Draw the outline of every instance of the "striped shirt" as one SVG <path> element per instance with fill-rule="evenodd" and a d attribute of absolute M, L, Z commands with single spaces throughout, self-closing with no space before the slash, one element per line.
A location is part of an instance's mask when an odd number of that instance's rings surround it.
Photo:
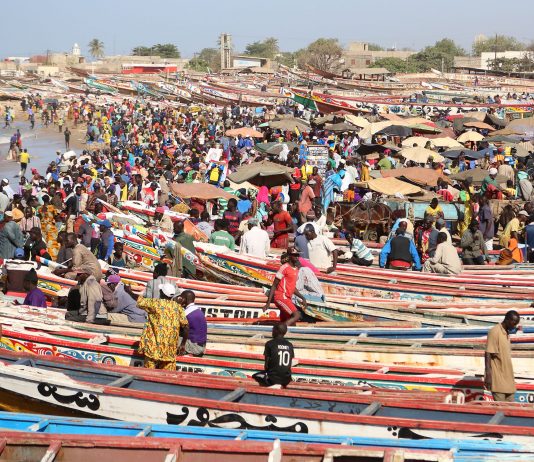
<path fill-rule="evenodd" d="M 351 250 L 358 258 L 364 259 L 369 261 L 373 261 L 373 256 L 370 250 L 364 244 L 361 240 L 357 239 L 353 239 Z"/>

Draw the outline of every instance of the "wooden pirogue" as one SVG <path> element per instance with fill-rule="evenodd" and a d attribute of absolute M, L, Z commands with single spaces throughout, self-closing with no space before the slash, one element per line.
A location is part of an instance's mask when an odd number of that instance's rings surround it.
<path fill-rule="evenodd" d="M 435 286 L 428 284 L 424 279 L 424 275 L 418 281 L 400 282 L 391 278 L 377 280 L 366 278 L 363 274 L 357 273 L 349 275 L 335 275 L 320 273 L 318 277 L 327 295 L 350 295 L 410 300 L 441 301 L 446 302 L 452 300 L 466 301 L 481 300 L 499 300 L 505 298 L 512 301 L 523 300 L 531 301 L 534 297 L 534 289 L 529 287 L 500 287 L 493 285 L 473 284 L 464 282 L 461 286 L 457 283 L 451 284 L 448 278 L 443 277 L 443 284 Z M 243 256 L 232 252 L 222 252 L 213 246 L 197 243 L 197 249 L 201 262 L 213 271 L 222 273 L 235 280 L 267 286 L 271 285 L 279 265 L 278 261 Z M 501 281 L 502 285 L 508 286 L 507 281 Z M 404 272 L 399 272 L 398 277 L 403 277 Z"/>
<path fill-rule="evenodd" d="M 41 461 L 68 462 L 74 461 L 95 462 L 114 462 L 119 461 L 140 462 L 196 462 L 210 460 L 221 462 L 306 462 L 331 462 L 342 457 L 348 457 L 376 462 L 405 461 L 416 460 L 420 462 L 454 462 L 456 452 L 430 449 L 405 449 L 385 448 L 369 446 L 365 448 L 336 446 L 331 443 L 309 445 L 305 443 L 293 442 L 280 445 L 278 443 L 249 441 L 229 441 L 177 438 L 147 438 L 142 436 L 126 437 L 87 435 L 63 435 L 5 431 L 0 436 L 0 456 L 3 460 L 35 462 Z M 468 455 L 477 453 L 469 450 Z"/>
<path fill-rule="evenodd" d="M 455 353 L 456 363 L 453 359 L 447 362 L 454 368 L 410 366 L 406 360 L 398 364 L 338 361 L 299 357 L 301 349 L 297 350 L 298 365 L 293 368 L 293 377 L 296 382 L 348 385 L 367 384 L 378 387 L 399 389 L 450 390 L 456 389 L 464 392 L 469 400 L 485 398 L 481 376 L 475 377 L 469 368 L 470 364 L 462 360 L 461 350 L 451 349 L 428 348 L 424 351 L 442 356 L 449 352 Z M 107 335 L 97 332 L 84 332 L 72 328 L 46 325 L 28 322 L 27 331 L 19 326 L 11 328 L 6 321 L 0 347 L 7 350 L 60 357 L 81 359 L 99 363 L 109 364 L 141 366 L 144 360 L 135 353 L 137 341 L 130 338 Z M 236 351 L 232 352 L 225 351 L 227 343 L 209 343 L 210 348 L 202 358 L 183 356 L 177 358 L 178 370 L 223 376 L 247 377 L 263 368 L 263 357 L 260 353 L 253 354 Z M 534 402 L 534 388 L 531 384 L 531 374 L 527 372 L 523 374 L 516 374 L 518 381 L 518 390 L 515 397 L 518 402 Z M 522 355 L 526 362 L 529 358 L 522 352 L 514 352 L 514 356 Z M 471 357 L 476 352 L 464 350 L 464 356 Z M 460 364 L 468 374 L 457 369 Z M 263 345 L 264 340 L 257 340 L 257 345 Z M 421 348 L 412 348 L 416 353 Z M 427 353 L 425 357 L 432 357 L 431 353 Z M 369 346 L 361 348 L 369 350 Z M 303 344 L 302 349 L 309 344 Z M 479 356 L 484 352 L 478 351 Z"/>
<path fill-rule="evenodd" d="M 199 383 L 198 376 L 180 377 L 153 372 L 150 377 L 137 375 L 136 370 L 130 369 L 125 373 L 110 372 L 97 365 L 65 363 L 53 358 L 34 361 L 27 359 L 12 364 L 17 355 L 10 355 L 0 368 L 0 389 L 8 396 L 18 396 L 8 401 L 10 405 L 28 407 L 32 402 L 80 415 L 92 415 L 123 420 L 191 426 L 283 431 L 308 434 L 360 436 L 415 439 L 428 438 L 462 438 L 467 439 L 485 437 L 521 443 L 532 443 L 534 439 L 534 410 L 529 406 L 517 404 L 444 404 L 426 399 L 404 399 L 406 392 L 356 394 L 328 392 L 296 390 L 275 390 L 254 386 L 233 388 L 227 383 Z"/>
<path fill-rule="evenodd" d="M 311 300 L 306 311 L 310 316 L 322 321 L 398 321 L 419 322 L 425 326 L 451 326 L 455 324 L 488 325 L 497 321 L 491 310 L 499 309 L 504 310 L 515 309 L 525 316 L 533 316 L 534 310 L 530 306 L 530 301 L 509 301 L 479 300 L 437 302 L 437 301 L 388 299 L 362 296 L 342 296 L 329 294 L 326 302 Z M 278 310 L 273 309 L 263 312 L 266 296 L 262 288 L 214 283 L 169 277 L 173 282 L 183 289 L 190 289 L 196 291 L 198 303 L 204 306 L 206 316 L 220 318 L 253 319 L 277 319 Z M 53 275 L 45 267 L 38 270 L 39 286 L 45 293 L 55 296 L 66 295 L 69 288 L 75 285 L 74 281 Z M 134 291 L 142 292 L 147 281 L 152 280 L 152 275 L 146 272 L 129 270 L 119 270 L 119 274 L 124 282 L 132 287 Z M 443 315 L 445 309 L 449 310 L 451 314 Z"/>
<path fill-rule="evenodd" d="M 361 451 L 378 448 L 382 448 L 386 451 L 392 451 L 397 462 L 417 457 L 418 461 L 427 460 L 423 456 L 440 454 L 444 455 L 446 451 L 454 451 L 455 458 L 459 455 L 473 458 L 483 453 L 491 453 L 506 458 L 521 454 L 524 460 L 533 453 L 533 449 L 526 445 L 508 442 L 460 440 L 409 440 L 411 439 L 349 437 L 341 435 L 325 437 L 320 435 L 283 433 L 284 432 L 194 427 L 183 427 L 172 425 L 149 425 L 137 422 L 126 422 L 103 419 L 77 418 L 45 415 L 0 412 L 0 428 L 7 432 L 13 431 L 26 432 L 26 439 L 31 440 L 31 433 L 52 435 L 63 441 L 82 435 L 91 435 L 99 437 L 111 437 L 116 441 L 128 438 L 133 440 L 162 438 L 183 439 L 195 439 L 199 445 L 208 440 L 228 441 L 237 440 L 248 442 L 258 441 L 272 443 L 278 440 L 283 443 L 294 443 L 297 437 L 299 442 L 311 445 L 337 445 L 338 456 L 341 456 L 341 446 L 352 448 L 356 447 Z M 372 457 L 371 453 L 357 452 L 351 449 L 345 455 Z M 284 454 L 288 444 L 282 444 L 282 451 Z M 442 462 L 447 459 L 438 459 Z"/>

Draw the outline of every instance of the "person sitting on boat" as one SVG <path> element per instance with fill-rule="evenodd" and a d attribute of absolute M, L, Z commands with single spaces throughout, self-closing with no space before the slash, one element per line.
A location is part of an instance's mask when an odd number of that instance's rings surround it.
<path fill-rule="evenodd" d="M 490 199 L 503 199 L 503 194 L 502 190 L 496 179 L 498 173 L 498 169 L 493 167 L 489 169 L 489 174 L 483 179 L 480 190 L 480 194 L 484 195 Z"/>
<path fill-rule="evenodd" d="M 424 216 L 425 219 L 428 215 L 429 216 L 433 217 L 436 221 L 438 218 L 444 218 L 444 213 L 442 208 L 439 204 L 439 202 L 437 198 L 433 198 L 430 203 L 428 207 L 425 209 Z"/>
<path fill-rule="evenodd" d="M 173 222 L 169 215 L 164 213 L 166 208 L 162 207 L 156 207 L 154 215 L 154 225 L 159 227 L 164 231 L 171 233 L 173 232 Z"/>
<path fill-rule="evenodd" d="M 206 349 L 207 337 L 207 322 L 203 311 L 200 306 L 195 304 L 195 295 L 193 291 L 189 290 L 185 290 L 177 297 L 177 301 L 185 308 L 185 314 L 188 322 L 189 332 L 187 340 L 178 351 L 179 355 L 188 354 L 199 357 L 203 355 Z"/>
<path fill-rule="evenodd" d="M 273 338 L 266 343 L 264 353 L 265 362 L 264 371 L 253 374 L 252 377 L 262 386 L 270 387 L 278 385 L 285 388 L 292 381 L 291 372 L 292 363 L 294 358 L 294 349 L 292 343 L 283 337 L 287 334 L 287 325 L 284 323 L 278 323 L 273 326 L 272 335 Z"/>
<path fill-rule="evenodd" d="M 65 315 L 66 320 L 78 322 L 83 322 L 108 325 L 107 312 L 103 303 L 103 295 L 100 285 L 94 276 L 87 270 L 82 270 L 77 271 L 77 280 L 79 284 L 80 302 L 80 306 L 78 311 L 68 311 Z"/>
<path fill-rule="evenodd" d="M 353 264 L 367 267 L 372 265 L 374 258 L 369 248 L 367 248 L 363 242 L 355 237 L 353 232 L 347 232 L 345 236 L 350 246 L 350 250 L 352 254 L 351 261 Z"/>
<path fill-rule="evenodd" d="M 301 300 L 304 307 L 306 306 L 306 300 L 296 287 L 299 269 L 297 261 L 299 257 L 299 253 L 295 248 L 291 247 L 287 251 L 288 259 L 287 263 L 282 264 L 275 276 L 272 287 L 269 292 L 268 300 L 263 308 L 263 312 L 268 310 L 273 299 L 276 307 L 280 310 L 280 321 L 288 325 L 294 325 L 301 317 L 300 313 L 292 300 L 294 294 Z"/>
<path fill-rule="evenodd" d="M 138 307 L 147 312 L 148 318 L 142 333 L 138 350 L 145 358 L 143 367 L 151 369 L 160 369 L 172 371 L 176 370 L 176 352 L 185 347 L 189 332 L 188 322 L 183 308 L 177 301 L 173 300 L 177 293 L 176 287 L 171 284 L 164 284 L 158 287 L 160 291 L 159 299 L 139 297 L 137 301 Z M 182 330 L 182 340 L 180 344 L 180 330 Z"/>
<path fill-rule="evenodd" d="M 435 219 L 432 215 L 427 215 L 424 220 L 422 225 L 417 228 L 415 232 L 415 236 L 414 240 L 415 242 L 423 263 L 429 258 L 434 256 L 437 244 L 437 240 L 438 230 L 434 226 Z"/>
<path fill-rule="evenodd" d="M 154 267 L 153 274 L 153 279 L 147 282 L 143 297 L 151 299 L 158 299 L 160 296 L 160 287 L 165 284 L 172 284 L 171 280 L 166 277 L 168 273 L 168 267 L 166 263 L 156 263 Z"/>
<path fill-rule="evenodd" d="M 107 286 L 111 292 L 112 295 L 111 300 L 106 303 L 106 307 L 108 310 L 108 319 L 112 322 L 127 322 L 144 323 L 146 320 L 146 312 L 137 306 L 136 297 L 126 285 L 121 281 L 121 277 L 116 274 L 110 274 L 106 280 Z"/>
<path fill-rule="evenodd" d="M 32 306 L 45 308 L 47 307 L 45 294 L 37 287 L 38 281 L 38 276 L 35 269 L 31 268 L 25 275 L 23 283 L 24 289 L 27 293 L 23 302 L 23 305 L 27 305 Z M 15 305 L 19 305 L 20 303 L 17 299 L 14 302 Z"/>
<path fill-rule="evenodd" d="M 98 261 L 94 254 L 86 247 L 82 244 L 79 244 L 75 233 L 68 233 L 66 237 L 65 246 L 68 248 L 72 249 L 72 259 L 68 268 L 58 268 L 54 270 L 54 274 L 65 277 L 69 279 L 76 279 L 79 272 L 85 271 L 93 276 L 98 282 L 102 277 L 102 270 Z"/>
<path fill-rule="evenodd" d="M 379 263 L 380 267 L 384 268 L 402 270 L 407 270 L 412 267 L 418 271 L 421 269 L 421 264 L 418 252 L 412 239 L 406 236 L 407 225 L 406 221 L 400 221 L 396 233 L 395 237 L 386 242 L 380 254 Z"/>
<path fill-rule="evenodd" d="M 456 248 L 447 239 L 447 234 L 443 232 L 439 232 L 437 239 L 437 248 L 434 257 L 429 258 L 423 265 L 423 271 L 428 272 L 442 274 L 459 274 L 462 270 L 462 264 Z"/>
<path fill-rule="evenodd" d="M 474 219 L 472 219 L 467 230 L 463 234 L 460 242 L 460 246 L 462 250 L 462 260 L 464 265 L 482 265 L 486 262 L 489 262 L 489 256 L 485 242 L 484 237 L 479 229 L 479 223 Z"/>
<path fill-rule="evenodd" d="M 318 235 L 314 226 L 310 224 L 307 224 L 304 230 L 304 234 L 309 244 L 307 244 L 310 262 L 316 267 L 323 270 L 327 273 L 331 273 L 335 271 L 337 266 L 338 250 L 330 239 L 323 235 Z"/>

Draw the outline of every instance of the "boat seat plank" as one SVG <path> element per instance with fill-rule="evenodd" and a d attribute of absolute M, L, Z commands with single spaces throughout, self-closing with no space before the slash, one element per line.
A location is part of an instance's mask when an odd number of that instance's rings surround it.
<path fill-rule="evenodd" d="M 240 387 L 227 394 L 222 397 L 219 401 L 223 401 L 232 402 L 236 401 L 241 398 L 246 394 L 246 389 L 241 387 Z"/>
<path fill-rule="evenodd" d="M 123 387 L 130 384 L 134 379 L 133 375 L 126 374 L 109 383 L 108 386 L 119 387 Z"/>
<path fill-rule="evenodd" d="M 376 401 L 374 402 L 373 402 L 368 406 L 360 412 L 360 415 L 367 416 L 371 416 L 375 414 L 382 406 L 381 402 Z"/>
<path fill-rule="evenodd" d="M 491 418 L 488 422 L 488 424 L 497 425 L 501 423 L 505 416 L 504 412 L 500 411 L 491 417 Z"/>
<path fill-rule="evenodd" d="M 149 435 L 152 430 L 152 425 L 147 425 L 137 434 L 134 436 L 139 437 L 145 437 Z"/>
<path fill-rule="evenodd" d="M 42 458 L 41 458 L 40 462 L 53 462 L 61 449 L 62 446 L 60 441 L 53 441 L 49 446 L 46 451 L 46 452 Z"/>
<path fill-rule="evenodd" d="M 40 421 L 34 424 L 30 425 L 27 429 L 27 431 L 34 432 L 39 432 L 48 426 L 49 422 L 49 419 L 41 419 Z"/>

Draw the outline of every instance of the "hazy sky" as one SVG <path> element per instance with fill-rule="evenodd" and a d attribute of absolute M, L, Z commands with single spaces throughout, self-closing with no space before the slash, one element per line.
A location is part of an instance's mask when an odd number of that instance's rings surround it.
<path fill-rule="evenodd" d="M 336 37 L 343 44 L 353 41 L 375 42 L 387 47 L 409 47 L 418 49 L 448 36 L 469 50 L 475 35 L 508 34 L 527 42 L 534 41 L 534 0 L 394 0 L 246 0 L 200 0 L 192 1 L 170 0 L 25 0 L 21 1 L 2 2 L 2 19 L 0 27 L 0 57 L 42 54 L 47 51 L 68 51 L 77 41 L 86 55 L 88 42 L 95 37 L 104 41 L 106 54 L 127 54 L 134 46 L 168 42 L 176 44 L 185 58 L 205 47 L 214 47 L 221 32 L 232 33 L 236 51 L 242 51 L 247 43 L 271 36 L 277 37 L 282 50 L 293 51 L 302 47 L 319 37 Z"/>

